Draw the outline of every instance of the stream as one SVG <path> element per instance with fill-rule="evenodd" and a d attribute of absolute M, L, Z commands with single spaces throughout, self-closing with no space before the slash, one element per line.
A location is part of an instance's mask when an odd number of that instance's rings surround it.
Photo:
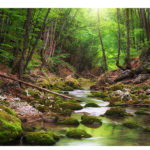
<path fill-rule="evenodd" d="M 130 129 L 125 127 L 121 125 L 126 119 L 130 119 L 134 120 L 144 127 L 146 126 L 150 126 L 150 119 L 149 115 L 135 115 L 134 112 L 139 108 L 137 107 L 127 107 L 123 109 L 130 113 L 134 115 L 132 116 L 120 119 L 116 118 L 110 118 L 99 116 L 104 114 L 111 107 L 108 107 L 109 103 L 109 102 L 86 96 L 90 94 L 90 90 L 75 90 L 73 91 L 69 91 L 69 95 L 72 96 L 78 97 L 78 98 L 83 101 L 80 103 L 83 107 L 86 103 L 93 102 L 99 105 L 101 107 L 96 108 L 92 107 L 88 107 L 81 109 L 83 110 L 78 110 L 73 112 L 72 116 L 80 121 L 83 114 L 84 113 L 86 113 L 90 115 L 98 116 L 100 117 L 102 121 L 102 125 L 100 127 L 96 128 L 91 128 L 81 124 L 77 127 L 67 126 L 57 125 L 55 124 L 43 123 L 42 126 L 47 129 L 53 130 L 57 133 L 62 136 L 59 141 L 54 145 L 59 146 L 149 146 L 150 144 L 150 133 L 146 132 L 143 132 L 141 128 L 134 129 Z M 90 138 L 76 139 L 68 138 L 65 136 L 66 130 L 69 130 L 74 128 L 83 129 L 88 133 L 92 135 L 92 137 Z"/>
<path fill-rule="evenodd" d="M 123 119 L 111 119 L 104 117 L 100 117 L 102 120 L 102 126 L 101 126 L 97 128 L 90 128 L 80 124 L 77 128 L 86 130 L 86 131 L 92 135 L 92 137 L 91 138 L 77 139 L 73 139 L 65 137 L 60 139 L 56 144 L 56 146 L 129 146 L 150 145 L 150 138 L 149 133 L 144 132 L 140 129 L 129 129 L 121 125 L 121 123 L 125 120 Z M 91 115 L 98 116 L 103 115 L 109 108 L 107 105 L 110 103 L 105 101 L 94 98 L 88 97 L 86 96 L 91 93 L 90 92 L 89 90 L 75 90 L 69 92 L 69 95 L 75 96 L 80 98 L 80 99 L 84 101 L 80 103 L 83 107 L 86 103 L 93 102 L 99 105 L 101 107 L 99 108 L 95 108 L 89 107 L 83 108 L 82 110 L 74 111 L 73 115 L 71 116 L 80 119 L 82 114 L 83 113 L 87 113 Z M 128 117 L 128 118 L 136 120 L 136 121 L 144 126 L 149 125 L 150 125 L 150 117 L 145 115 L 141 115 L 139 116 L 135 115 L 132 117 Z M 129 107 L 125 108 L 127 112 L 129 112 L 133 114 L 139 108 L 134 108 Z M 72 127 L 64 127 L 64 129 L 69 130 L 69 128 L 74 128 Z"/>

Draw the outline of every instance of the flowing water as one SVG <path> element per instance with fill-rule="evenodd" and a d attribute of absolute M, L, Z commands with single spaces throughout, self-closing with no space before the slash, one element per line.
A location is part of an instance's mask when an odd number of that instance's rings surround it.
<path fill-rule="evenodd" d="M 81 124 L 77 127 L 76 128 L 87 130 L 86 131 L 93 136 L 91 138 L 77 139 L 73 139 L 65 137 L 60 139 L 56 144 L 58 146 L 133 146 L 146 145 L 150 145 L 150 133 L 147 133 L 143 132 L 141 128 L 135 129 L 129 129 L 121 125 L 121 123 L 126 119 L 112 119 L 104 117 L 100 117 L 102 120 L 102 126 L 101 126 L 97 128 L 90 128 Z M 70 93 L 68 94 L 79 98 L 84 102 L 80 102 L 83 107 L 86 103 L 93 102 L 99 105 L 101 107 L 97 108 L 87 107 L 81 110 L 76 111 L 71 115 L 79 120 L 80 120 L 81 116 L 83 113 L 87 113 L 91 115 L 98 116 L 103 115 L 109 108 L 108 106 L 109 102 L 105 102 L 105 101 L 94 98 L 88 97 L 86 96 L 91 93 L 90 92 L 89 90 L 76 90 L 69 92 Z M 129 120 L 129 118 L 135 120 L 143 126 L 147 126 L 150 125 L 150 117 L 145 115 L 142 115 L 138 116 L 134 115 L 133 117 L 128 117 Z M 63 134 L 64 130 L 69 130 L 73 128 L 73 127 L 65 127 L 56 126 L 55 131 L 57 127 L 58 131 L 58 132 Z M 129 108 L 125 108 L 127 112 L 129 112 L 133 114 L 139 108 L 135 108 L 127 107 Z"/>

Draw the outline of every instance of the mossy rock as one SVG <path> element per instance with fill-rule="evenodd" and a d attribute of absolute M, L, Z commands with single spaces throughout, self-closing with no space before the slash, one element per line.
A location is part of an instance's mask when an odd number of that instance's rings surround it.
<path fill-rule="evenodd" d="M 109 96 L 107 92 L 95 91 L 91 91 L 91 94 L 87 96 L 92 97 L 98 97 L 103 99 Z"/>
<path fill-rule="evenodd" d="M 135 112 L 135 114 L 140 115 L 149 115 L 149 112 L 148 114 L 144 108 L 142 108 L 140 109 Z"/>
<path fill-rule="evenodd" d="M 24 138 L 24 140 L 25 144 L 38 145 L 53 145 L 57 142 L 55 141 L 58 141 L 59 137 L 51 131 L 37 131 L 35 132 L 29 132 L 25 133 Z"/>
<path fill-rule="evenodd" d="M 0 105 L 0 109 L 1 109 L 11 115 L 16 116 L 16 113 L 11 109 L 10 108 L 3 105 Z"/>
<path fill-rule="evenodd" d="M 60 107 L 64 109 L 78 110 L 81 110 L 83 108 L 80 104 L 69 102 L 65 102 L 61 104 L 60 103 Z"/>
<path fill-rule="evenodd" d="M 69 78 L 71 79 L 66 79 L 65 81 L 65 85 L 72 87 L 74 89 L 79 89 L 81 86 L 77 79 L 73 78 Z"/>
<path fill-rule="evenodd" d="M 72 110 L 70 109 L 66 109 L 62 110 L 62 113 L 61 114 L 65 116 L 71 116 L 72 112 Z"/>
<path fill-rule="evenodd" d="M 113 91 L 122 90 L 126 87 L 124 84 L 120 83 L 116 83 L 116 84 L 110 86 L 109 89 L 109 90 Z"/>
<path fill-rule="evenodd" d="M 81 122 L 82 124 L 89 125 L 101 125 L 102 123 L 101 119 L 99 119 L 99 118 L 95 116 L 83 115 L 81 118 L 82 121 Z"/>
<path fill-rule="evenodd" d="M 77 119 L 69 117 L 65 118 L 59 118 L 57 121 L 58 124 L 71 125 L 78 126 L 79 125 L 79 121 Z"/>
<path fill-rule="evenodd" d="M 41 112 L 45 112 L 49 110 L 48 106 L 42 105 L 40 105 L 36 108 Z"/>
<path fill-rule="evenodd" d="M 150 132 L 150 126 L 146 127 L 143 129 L 145 132 Z"/>
<path fill-rule="evenodd" d="M 65 91 L 64 94 L 69 94 L 69 92 L 67 91 Z"/>
<path fill-rule="evenodd" d="M 106 116 L 117 117 L 125 117 L 127 115 L 126 111 L 120 108 L 112 108 L 108 110 L 107 110 L 105 114 Z"/>
<path fill-rule="evenodd" d="M 98 104 L 94 103 L 88 103 L 83 107 L 100 107 Z"/>
<path fill-rule="evenodd" d="M 66 86 L 62 89 L 65 91 L 73 91 L 75 89 L 72 87 L 67 85 L 68 86 Z"/>
<path fill-rule="evenodd" d="M 150 104 L 150 99 L 144 99 L 144 101 L 143 99 L 141 103 L 144 104 Z"/>
<path fill-rule="evenodd" d="M 79 139 L 84 138 L 88 138 L 92 136 L 85 131 L 81 129 L 73 129 L 69 131 L 68 131 L 66 135 L 67 135 L 67 137 Z"/>
<path fill-rule="evenodd" d="M 132 128 L 130 129 L 135 128 L 139 127 L 139 126 L 135 121 L 129 120 L 125 122 L 124 121 L 123 126 L 124 126 L 128 128 Z"/>
<path fill-rule="evenodd" d="M 0 144 L 5 144 L 3 145 L 8 144 L 15 143 L 17 138 L 21 136 L 22 131 L 21 122 L 16 116 L 15 112 L 9 108 L 5 107 L 6 106 L 1 106 L 0 111 Z"/>

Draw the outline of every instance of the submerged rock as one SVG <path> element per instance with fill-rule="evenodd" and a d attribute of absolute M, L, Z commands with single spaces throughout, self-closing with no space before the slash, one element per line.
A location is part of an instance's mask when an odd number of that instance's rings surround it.
<path fill-rule="evenodd" d="M 142 108 L 138 110 L 134 113 L 136 114 L 139 115 L 146 115 L 150 114 L 146 112 L 146 109 Z"/>
<path fill-rule="evenodd" d="M 125 122 L 124 121 L 123 126 L 124 126 L 128 128 L 136 128 L 140 126 L 134 121 L 130 120 L 129 120 Z"/>
<path fill-rule="evenodd" d="M 94 103 L 88 103 L 83 107 L 100 107 L 98 104 Z"/>
<path fill-rule="evenodd" d="M 59 139 L 59 137 L 51 131 L 38 131 L 34 132 L 29 132 L 25 133 L 24 138 L 24 140 L 25 144 L 32 145 L 52 145 L 56 143 Z"/>
<path fill-rule="evenodd" d="M 146 127 L 143 129 L 145 132 L 150 132 L 150 126 Z"/>
<path fill-rule="evenodd" d="M 57 121 L 58 124 L 71 125 L 79 126 L 77 125 L 79 125 L 79 121 L 77 119 L 69 117 L 65 118 L 59 118 Z"/>
<path fill-rule="evenodd" d="M 4 145 L 7 144 L 7 145 L 13 143 L 13 142 L 15 143 L 17 138 L 21 136 L 22 131 L 21 122 L 16 116 L 15 112 L 9 108 L 4 106 L 0 106 L 0 144 Z"/>
<path fill-rule="evenodd" d="M 125 117 L 127 115 L 126 111 L 120 108 L 112 108 L 108 110 L 107 110 L 105 114 L 106 116 L 119 117 Z"/>
<path fill-rule="evenodd" d="M 71 138 L 75 138 L 79 139 L 84 138 L 88 138 L 92 136 L 85 131 L 81 129 L 74 129 L 72 130 L 68 131 L 66 135 Z"/>
<path fill-rule="evenodd" d="M 83 115 L 81 118 L 82 122 L 81 120 L 81 123 L 87 125 L 92 125 L 90 126 L 95 125 L 97 126 L 102 124 L 101 118 L 100 120 L 99 118 L 95 116 Z"/>
<path fill-rule="evenodd" d="M 60 106 L 60 107 L 64 109 L 78 110 L 82 109 L 83 108 L 80 104 L 76 103 L 68 102 L 64 102 L 58 105 Z"/>

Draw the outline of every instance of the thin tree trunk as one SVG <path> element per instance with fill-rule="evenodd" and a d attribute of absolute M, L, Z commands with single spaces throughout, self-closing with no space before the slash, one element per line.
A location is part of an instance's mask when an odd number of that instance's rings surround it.
<path fill-rule="evenodd" d="M 24 71 L 24 65 L 26 53 L 28 47 L 29 37 L 30 25 L 31 17 L 32 9 L 27 9 L 27 18 L 25 24 L 25 30 L 24 41 L 24 45 L 21 60 L 20 58 L 19 69 L 19 78 L 21 79 L 23 75 Z"/>
<path fill-rule="evenodd" d="M 129 8 L 126 9 L 126 13 L 127 21 L 126 19 L 127 33 L 127 45 L 126 54 L 127 52 L 126 61 L 126 66 L 127 64 L 126 68 L 128 69 L 131 69 L 130 58 L 130 35 L 129 30 L 130 32 L 130 28 L 129 25 L 130 27 L 129 22 Z"/>
<path fill-rule="evenodd" d="M 98 22 L 98 29 L 99 37 L 102 49 L 103 55 L 104 64 L 105 70 L 106 72 L 108 69 L 107 62 L 106 58 L 105 51 L 103 44 L 103 42 L 100 30 L 100 20 L 99 9 L 97 10 Z"/>
<path fill-rule="evenodd" d="M 142 8 L 140 9 L 141 19 L 142 23 L 145 30 L 146 31 L 147 41 L 150 41 L 150 29 L 148 25 L 148 23 L 146 19 L 146 13 L 144 8 Z"/>
<path fill-rule="evenodd" d="M 133 38 L 132 36 L 133 42 L 133 46 L 135 49 L 135 40 L 134 27 L 134 22 L 133 13 L 133 9 L 131 9 L 131 20 L 132 30 L 132 34 Z"/>
<path fill-rule="evenodd" d="M 30 54 L 27 58 L 26 65 L 25 63 L 24 71 L 25 71 L 28 65 L 31 60 L 34 53 L 36 47 L 41 36 L 41 35 L 45 29 L 46 24 L 48 17 L 49 14 L 51 9 L 49 8 L 45 16 L 42 27 L 41 28 L 41 29 L 38 34 L 35 42 L 33 45 L 33 47 Z"/>

